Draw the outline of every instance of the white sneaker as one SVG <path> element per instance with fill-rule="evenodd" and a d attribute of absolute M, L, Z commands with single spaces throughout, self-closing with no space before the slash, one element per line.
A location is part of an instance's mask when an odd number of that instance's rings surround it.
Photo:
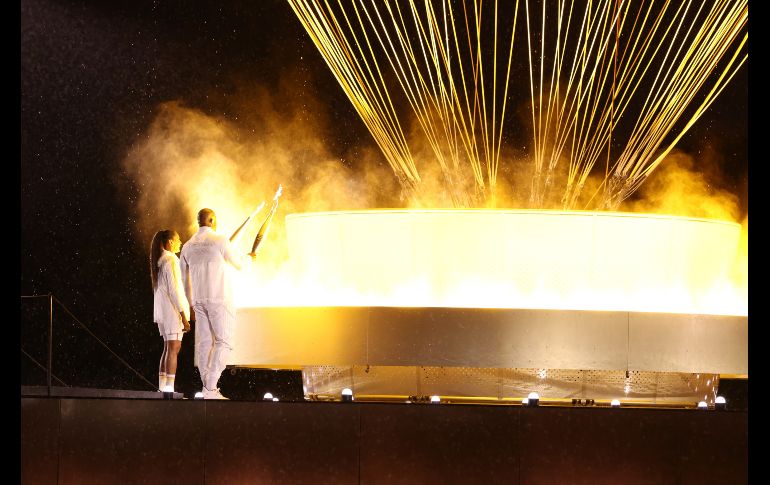
<path fill-rule="evenodd" d="M 219 388 L 213 389 L 215 390 L 210 390 L 204 387 L 202 391 L 204 400 L 229 400 L 225 397 L 220 392 Z"/>

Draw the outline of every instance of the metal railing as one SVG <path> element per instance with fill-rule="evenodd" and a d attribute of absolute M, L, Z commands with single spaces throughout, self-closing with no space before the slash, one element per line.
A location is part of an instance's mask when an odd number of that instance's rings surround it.
<path fill-rule="evenodd" d="M 66 386 L 62 380 L 52 374 L 53 362 L 53 305 L 54 301 L 77 323 L 100 344 L 123 364 L 143 381 L 147 383 L 152 390 L 157 387 L 147 379 L 123 359 L 98 337 L 65 306 L 60 300 L 51 293 L 37 295 L 21 295 L 21 299 L 48 298 L 48 325 L 47 332 L 48 336 L 47 347 L 47 355 L 46 378 L 47 394 L 50 398 L 52 387 L 52 377 Z M 37 366 L 43 367 L 40 363 L 22 349 L 22 353 L 32 360 Z"/>

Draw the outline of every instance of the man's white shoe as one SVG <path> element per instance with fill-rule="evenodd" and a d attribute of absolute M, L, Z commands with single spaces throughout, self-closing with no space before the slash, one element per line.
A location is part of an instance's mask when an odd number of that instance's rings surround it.
<path fill-rule="evenodd" d="M 225 397 L 220 392 L 219 388 L 213 389 L 215 390 L 210 390 L 204 387 L 202 391 L 204 400 L 229 400 Z"/>

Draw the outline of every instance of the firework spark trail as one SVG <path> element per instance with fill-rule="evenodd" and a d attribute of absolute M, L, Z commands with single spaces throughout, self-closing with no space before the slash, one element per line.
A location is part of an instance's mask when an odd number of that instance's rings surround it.
<path fill-rule="evenodd" d="M 599 97 L 601 82 L 596 83 L 599 63 L 604 61 L 604 56 L 609 40 L 609 35 L 605 40 L 603 31 L 600 36 L 599 29 L 606 30 L 608 18 L 606 14 L 608 5 L 606 1 L 601 10 L 597 10 L 594 17 L 588 16 L 588 24 L 583 42 L 583 48 L 580 54 L 581 64 L 579 81 L 577 87 L 577 104 L 574 103 L 576 97 L 573 97 L 568 119 L 573 125 L 573 142 L 571 150 L 568 180 L 563 200 L 570 200 L 578 194 L 584 181 L 578 174 L 582 175 L 584 164 L 581 164 L 585 143 L 590 138 L 594 139 L 598 136 L 591 128 L 594 121 L 593 113 Z M 595 59 L 593 67 L 588 63 L 592 55 Z M 593 50 L 598 41 L 599 50 L 594 54 Z M 603 17 L 605 21 L 601 22 L 595 17 Z M 592 115 L 588 116 L 590 106 L 594 106 L 591 111 Z M 589 79 L 585 79 L 586 74 L 590 69 Z M 565 208 L 570 207 L 572 203 L 566 203 Z M 571 76 L 575 75 L 578 71 L 574 70 Z M 591 11 L 589 6 L 587 13 Z M 574 105 L 574 116 L 572 109 Z"/>
<path fill-rule="evenodd" d="M 644 29 L 636 29 L 642 9 L 637 11 L 630 32 L 624 34 L 634 40 L 624 46 L 619 43 L 629 11 L 628 3 L 618 2 L 613 14 L 607 8 L 607 2 L 592 10 L 591 3 L 586 10 L 578 39 L 563 103 L 555 120 L 555 135 L 545 180 L 549 180 L 566 140 L 566 134 L 571 127 L 573 133 L 567 184 L 563 199 L 563 208 L 573 208 L 595 163 L 606 147 L 608 155 L 603 186 L 607 193 L 606 183 L 612 174 L 615 186 L 605 196 L 604 207 L 614 208 L 640 185 L 675 143 L 671 143 L 663 155 L 655 156 L 660 146 L 705 83 L 708 77 L 745 25 L 745 20 L 739 13 L 748 14 L 744 2 L 735 2 L 731 5 L 723 1 L 714 4 L 705 20 L 698 13 L 692 19 L 684 35 L 680 34 L 690 4 L 682 4 L 668 24 L 660 42 L 653 44 L 652 39 L 662 22 L 668 3 L 662 7 L 641 48 L 636 50 Z M 613 136 L 618 139 L 615 128 L 664 43 L 668 45 L 635 126 L 622 153 L 610 170 L 609 155 Z M 542 204 L 544 193 L 540 191 L 540 179 L 548 131 L 536 126 L 535 172 L 531 199 L 537 205 Z M 712 91 L 718 93 L 729 80 L 720 75 Z M 542 114 L 542 107 L 535 105 L 533 93 L 532 106 L 534 119 Z M 558 87 L 561 66 L 551 78 Z M 640 26 L 645 25 L 651 9 L 651 3 Z M 558 17 L 557 42 L 561 31 L 561 17 Z M 688 121 L 676 140 L 693 124 Z M 614 26 L 615 43 L 608 47 L 612 32 Z M 577 88 L 573 90 L 575 76 L 579 71 Z M 548 93 L 550 106 L 552 93 L 560 92 L 558 88 Z M 553 66 L 560 63 L 557 53 Z M 606 40 L 597 44 L 597 36 Z M 708 104 L 715 98 L 709 93 Z M 624 52 L 617 61 L 618 50 Z M 696 35 L 690 35 L 697 24 Z"/>
<path fill-rule="evenodd" d="M 635 76 L 644 61 L 644 55 L 649 53 L 648 48 L 661 23 L 669 3 L 666 3 L 656 17 L 651 27 L 646 31 L 646 35 L 641 47 L 637 50 L 638 45 L 644 31 L 643 29 L 652 10 L 653 3 L 651 3 L 645 14 L 630 51 L 628 50 L 629 44 L 625 46 L 619 63 L 621 67 L 618 69 L 620 76 L 614 96 L 617 107 L 611 128 L 615 127 L 616 123 L 620 120 L 633 95 L 641 83 L 643 76 Z M 606 167 L 604 180 L 598 189 L 604 188 L 606 198 L 607 192 L 607 182 L 610 173 L 617 165 L 617 159 L 611 167 Z M 646 72 L 662 43 L 659 43 L 654 52 L 650 55 L 642 73 Z M 642 9 L 640 9 L 632 26 L 630 36 L 633 35 Z M 599 190 L 597 190 L 586 204 L 588 206 Z M 636 80 L 629 92 L 629 86 L 632 80 Z M 628 65 L 623 64 L 628 58 Z"/>
<path fill-rule="evenodd" d="M 307 1 L 291 2 L 292 7 L 324 58 L 348 97 L 355 107 L 394 171 L 401 181 L 419 182 L 419 177 L 397 117 L 393 116 L 394 110 L 387 89 L 379 90 L 380 84 L 370 81 L 374 76 L 370 67 L 366 62 L 366 73 L 361 67 L 356 56 L 351 55 L 349 44 L 335 19 L 332 24 L 333 15 L 327 4 L 328 16 L 317 3 L 311 8 Z M 389 110 L 382 96 L 383 91 L 387 94 Z M 375 63 L 375 68 L 380 76 L 379 68 Z"/>
<path fill-rule="evenodd" d="M 409 78 L 407 78 L 400 59 L 396 57 L 400 72 L 406 80 L 402 85 L 408 86 L 411 96 L 410 103 L 425 133 L 443 171 L 449 171 L 443 154 L 438 147 L 439 143 L 438 136 L 438 129 L 432 121 L 434 111 L 440 109 L 436 100 L 435 85 L 433 81 L 432 70 L 427 70 L 431 84 L 430 90 L 421 71 L 407 32 L 407 28 L 397 2 L 396 5 L 401 25 L 395 24 L 396 32 L 404 57 L 404 63 L 409 70 Z M 386 29 L 376 5 L 372 3 L 383 30 L 387 34 Z M 411 6 L 416 25 L 421 26 L 412 2 Z M 391 50 L 395 51 L 395 47 L 388 35 L 388 43 Z M 386 6 L 389 14 L 395 18 L 388 2 Z M 420 42 L 421 49 L 425 53 L 425 44 Z M 410 77 L 416 89 L 413 90 L 409 81 Z M 434 95 L 430 94 L 431 89 Z"/>
<path fill-rule="evenodd" d="M 494 187 L 500 153 L 505 107 L 498 111 L 498 97 L 502 106 L 506 107 L 514 34 L 512 29 L 505 88 L 499 96 L 497 86 L 497 56 L 492 60 L 493 92 L 491 124 L 487 115 L 489 109 L 484 91 L 485 66 L 481 59 L 481 30 L 482 4 L 474 5 L 475 28 L 466 27 L 473 80 L 469 97 L 464 63 L 460 60 L 455 63 L 463 82 L 462 96 L 458 95 L 453 68 L 447 12 L 451 18 L 452 36 L 459 59 L 461 42 L 455 26 L 451 4 L 442 4 L 445 30 L 442 34 L 433 5 L 426 3 L 424 22 L 413 1 L 409 2 L 422 61 L 408 33 L 404 17 L 397 3 L 394 11 L 387 2 L 383 10 L 374 2 L 368 7 L 365 2 L 353 3 L 359 25 L 355 26 L 340 3 L 340 11 L 348 24 L 348 35 L 342 32 L 327 1 L 325 10 L 306 1 L 295 1 L 292 6 L 313 40 L 385 154 L 394 171 L 418 182 L 418 176 L 399 125 L 397 130 L 382 120 L 398 120 L 369 37 L 369 31 L 379 44 L 443 171 L 450 182 L 457 176 L 459 165 L 458 134 L 478 186 L 483 191 L 486 184 Z M 364 62 L 350 56 L 351 44 L 355 44 Z M 389 103 L 379 102 L 372 94 L 385 92 Z M 365 38 L 370 51 L 364 52 L 358 39 L 362 34 Z M 484 139 L 480 147 L 477 138 L 477 128 Z M 370 65 L 376 69 L 379 79 L 372 74 Z M 448 156 L 444 156 L 443 146 L 448 147 Z M 395 133 L 399 140 L 387 140 Z M 469 36 L 475 30 L 475 43 Z"/>
<path fill-rule="evenodd" d="M 666 86 L 661 92 L 656 104 L 650 108 L 643 119 L 647 124 L 637 130 L 633 139 L 641 141 L 635 145 L 629 144 L 618 159 L 616 174 L 622 184 L 615 194 L 609 194 L 616 199 L 604 202 L 606 206 L 613 208 L 630 195 L 662 160 L 675 144 L 703 113 L 747 59 L 746 54 L 731 74 L 727 75 L 745 45 L 747 34 L 701 104 L 675 138 L 664 151 L 655 157 L 655 153 L 693 100 L 696 94 L 705 84 L 712 71 L 716 71 L 719 60 L 724 56 L 747 22 L 748 12 L 746 2 L 740 2 L 727 11 L 723 3 L 715 5 L 696 33 L 693 42 L 685 53 L 683 61 L 677 63 L 677 69 L 661 84 Z"/>
<path fill-rule="evenodd" d="M 603 192 L 595 206 L 614 209 L 642 183 L 711 104 L 746 61 L 747 0 L 686 1 L 671 9 L 671 1 L 589 0 L 581 14 L 574 1 L 557 0 L 553 9 L 544 2 L 530 13 L 530 0 L 524 2 L 531 116 L 533 173 L 529 203 L 534 207 L 547 206 L 560 160 L 568 158 L 565 182 L 560 197 L 562 207 L 569 210 L 587 197 L 586 208 Z M 519 0 L 511 12 L 501 16 L 497 0 L 492 7 L 480 0 L 464 2 L 461 17 L 449 1 L 441 1 L 440 11 L 428 0 L 421 9 L 413 0 L 402 10 L 399 2 L 356 0 L 347 9 L 340 0 L 334 8 L 328 0 L 288 0 L 345 92 L 366 125 L 405 189 L 419 193 L 420 175 L 402 127 L 392 84 L 382 70 L 388 65 L 439 166 L 455 207 L 494 203 L 512 75 L 513 57 Z M 598 160 L 604 158 L 603 177 L 590 198 L 583 190 Z M 469 164 L 476 195 L 467 194 L 462 162 Z M 498 37 L 508 44 L 508 56 L 498 52 Z M 729 51 L 743 35 L 743 40 L 730 57 Z M 510 42 L 503 32 L 510 27 Z"/>
<path fill-rule="evenodd" d="M 705 80 L 704 78 L 696 78 L 694 74 L 678 69 L 674 74 L 667 85 L 669 87 L 665 93 L 666 95 L 671 96 L 673 90 L 673 100 L 677 102 L 676 108 L 680 109 L 687 105 L 692 98 L 695 91 L 702 86 Z M 704 69 L 709 71 L 716 67 L 716 61 L 721 58 L 728 46 L 727 44 L 723 43 L 717 45 L 717 49 L 713 49 L 714 52 L 698 52 L 693 55 L 692 48 L 686 53 L 686 57 L 694 57 L 692 64 L 698 67 L 704 66 Z M 655 122 L 661 123 L 678 118 L 668 113 L 669 115 Z M 637 166 L 632 173 L 632 175 L 638 172 L 642 168 Z M 683 102 L 679 100 L 685 97 L 682 93 L 686 93 L 686 97 Z M 700 38 L 702 31 L 697 34 Z M 680 89 L 675 89 L 681 86 L 684 86 Z M 712 26 L 711 29 L 716 28 Z"/>

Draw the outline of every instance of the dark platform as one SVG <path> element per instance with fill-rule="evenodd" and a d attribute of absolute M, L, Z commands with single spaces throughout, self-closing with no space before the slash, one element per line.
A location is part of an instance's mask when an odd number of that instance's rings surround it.
<path fill-rule="evenodd" d="M 94 398 L 138 399 L 164 399 L 164 393 L 155 391 L 122 390 L 74 387 L 52 386 L 50 390 L 50 397 Z M 21 397 L 48 397 L 48 386 L 21 386 Z M 172 399 L 184 399 L 183 393 L 175 392 Z"/>
<path fill-rule="evenodd" d="M 22 435 L 22 483 L 208 483 L 500 483 L 523 484 L 550 483 L 657 483 L 748 483 L 748 412 L 738 411 L 708 411 L 657 409 L 562 408 L 539 407 L 363 403 L 292 403 L 134 399 L 36 398 L 21 397 Z"/>

